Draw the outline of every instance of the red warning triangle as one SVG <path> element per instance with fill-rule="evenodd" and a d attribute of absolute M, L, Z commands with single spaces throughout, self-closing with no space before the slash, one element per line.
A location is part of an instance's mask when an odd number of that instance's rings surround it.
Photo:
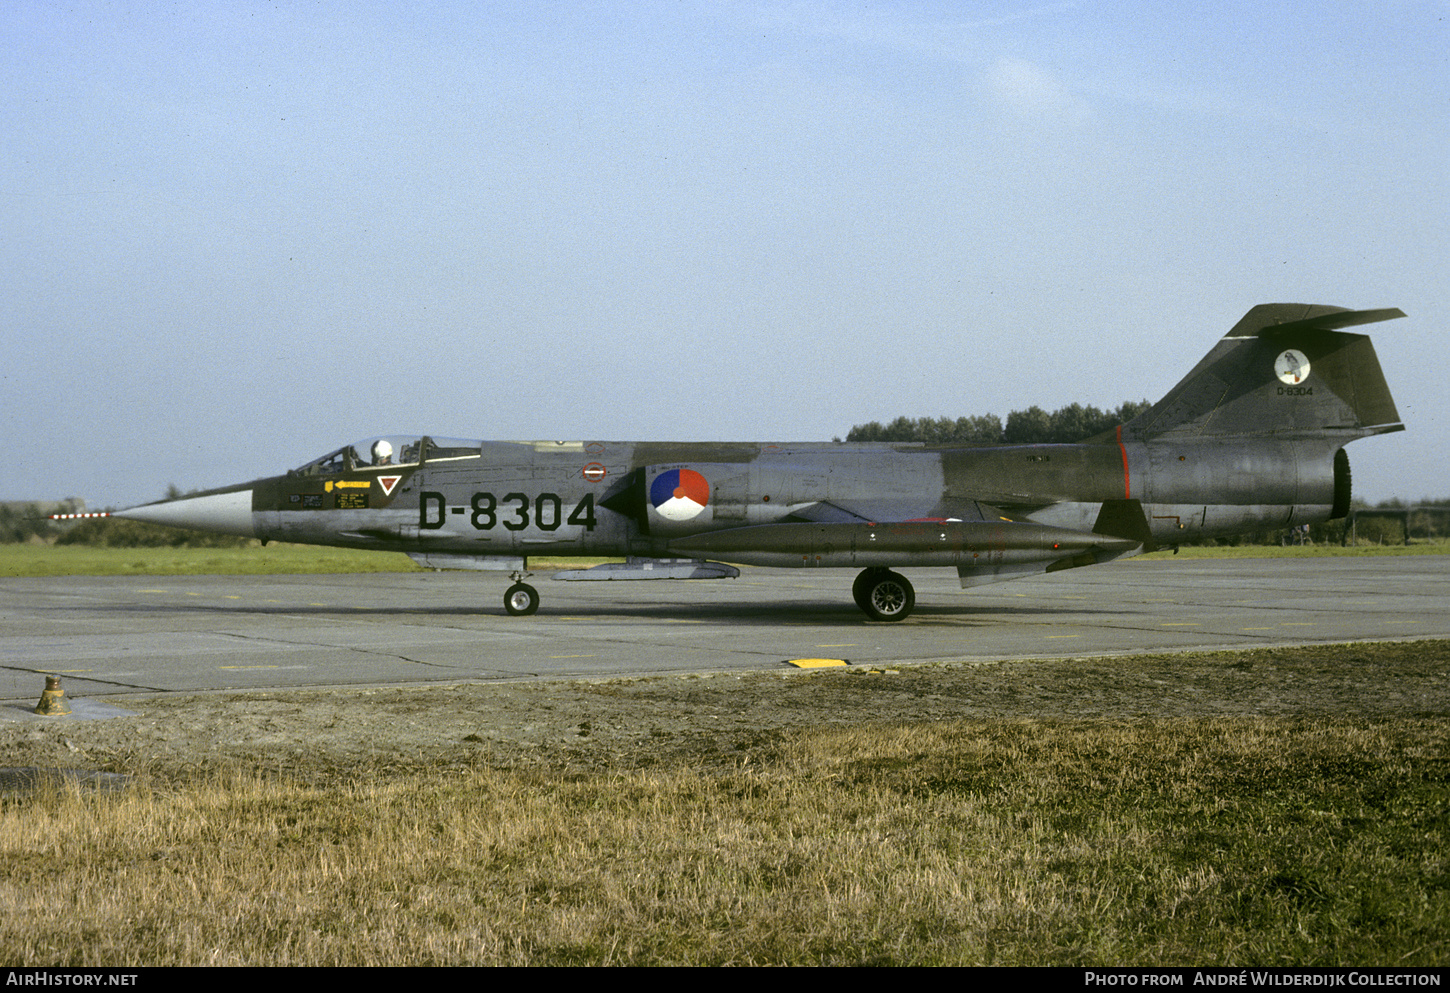
<path fill-rule="evenodd" d="M 377 480 L 387 496 L 391 496 L 394 489 L 403 477 L 400 475 L 392 475 L 388 476 L 378 476 Z"/>

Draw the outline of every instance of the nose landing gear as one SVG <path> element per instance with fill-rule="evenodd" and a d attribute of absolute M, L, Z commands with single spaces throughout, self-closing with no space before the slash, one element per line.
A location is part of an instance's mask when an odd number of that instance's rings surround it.
<path fill-rule="evenodd" d="M 534 587 L 522 581 L 529 574 L 523 573 L 515 573 L 510 576 L 516 582 L 505 592 L 504 601 L 505 611 L 512 616 L 526 616 L 534 614 L 538 609 L 540 600 L 538 592 Z"/>

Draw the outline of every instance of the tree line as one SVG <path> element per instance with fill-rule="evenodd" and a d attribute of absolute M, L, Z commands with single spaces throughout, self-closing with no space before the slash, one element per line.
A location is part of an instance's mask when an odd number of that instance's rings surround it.
<path fill-rule="evenodd" d="M 167 547 L 214 548 L 243 546 L 253 543 L 254 539 L 231 535 L 182 530 L 138 521 L 98 517 L 67 521 L 50 520 L 50 515 L 82 513 L 86 508 L 85 501 L 75 498 L 58 501 L 0 502 L 0 544 L 28 543 L 101 547 Z M 166 498 L 171 500 L 186 494 L 173 484 L 167 488 Z"/>
<path fill-rule="evenodd" d="M 885 424 L 875 421 L 853 426 L 844 439 L 848 442 L 920 442 L 930 445 L 1028 444 L 1076 443 L 1111 430 L 1150 408 L 1150 401 L 1124 401 L 1115 411 L 1073 403 L 1048 413 L 1038 406 L 1010 412 L 1004 423 L 996 413 L 966 417 L 912 418 L 901 416 Z"/>

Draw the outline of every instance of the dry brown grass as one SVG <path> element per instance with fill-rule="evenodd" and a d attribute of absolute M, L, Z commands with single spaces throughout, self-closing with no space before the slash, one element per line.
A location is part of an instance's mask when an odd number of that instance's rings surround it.
<path fill-rule="evenodd" d="M 71 784 L 4 801 L 0 814 L 0 959 L 34 965 L 296 964 L 301 965 L 911 963 L 950 964 L 1433 964 L 1445 961 L 1450 910 L 1450 845 L 1446 845 L 1450 731 L 1439 716 L 1395 718 L 989 719 L 811 728 L 761 736 L 697 759 L 629 763 L 602 774 L 543 768 L 370 769 L 323 786 L 232 770 L 189 782 L 145 775 L 120 794 L 91 794 Z"/>

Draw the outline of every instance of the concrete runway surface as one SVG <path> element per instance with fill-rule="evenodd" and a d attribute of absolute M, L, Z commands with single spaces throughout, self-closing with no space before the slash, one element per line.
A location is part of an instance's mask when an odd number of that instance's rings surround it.
<path fill-rule="evenodd" d="M 738 580 L 564 583 L 535 576 L 543 604 L 534 617 L 510 618 L 501 608 L 506 576 L 474 573 L 359 574 L 355 575 L 0 578 L 0 719 L 17 719 L 38 701 L 45 673 L 60 674 L 70 699 L 137 693 L 617 676 L 780 667 L 787 658 L 828 657 L 863 664 L 1074 656 L 1359 641 L 1450 637 L 1450 556 L 1192 560 L 1159 556 L 962 591 L 949 570 L 902 570 L 917 585 L 917 611 L 901 624 L 868 623 L 850 600 L 852 572 L 745 569 Z"/>

